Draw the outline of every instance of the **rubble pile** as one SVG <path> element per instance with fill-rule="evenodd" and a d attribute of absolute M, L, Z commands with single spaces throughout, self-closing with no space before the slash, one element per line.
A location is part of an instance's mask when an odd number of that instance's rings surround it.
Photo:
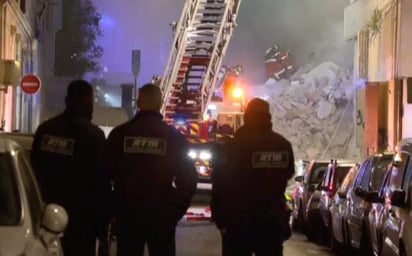
<path fill-rule="evenodd" d="M 271 103 L 272 119 L 274 129 L 282 134 L 292 142 L 295 152 L 295 158 L 308 159 L 317 159 L 322 158 L 327 159 L 332 157 L 341 158 L 345 157 L 347 153 L 348 144 L 352 137 L 353 131 L 353 100 L 352 72 L 348 69 L 341 68 L 332 62 L 325 62 L 306 70 L 304 66 L 294 74 L 290 80 L 282 80 L 278 81 L 269 79 L 263 87 L 266 99 Z"/>

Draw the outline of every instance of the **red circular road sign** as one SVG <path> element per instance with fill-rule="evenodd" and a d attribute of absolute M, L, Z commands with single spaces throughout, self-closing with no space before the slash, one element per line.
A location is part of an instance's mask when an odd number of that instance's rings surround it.
<path fill-rule="evenodd" d="M 33 94 L 37 93 L 40 89 L 41 85 L 41 81 L 39 77 L 35 75 L 31 74 L 30 74 L 23 76 L 21 83 L 21 90 L 26 93 L 29 94 Z"/>

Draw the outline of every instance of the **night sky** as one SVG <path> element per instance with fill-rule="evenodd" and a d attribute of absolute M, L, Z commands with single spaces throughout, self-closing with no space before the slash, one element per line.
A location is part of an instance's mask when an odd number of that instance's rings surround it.
<path fill-rule="evenodd" d="M 238 19 L 238 26 L 232 39 L 225 59 L 223 64 L 230 65 L 242 64 L 245 69 L 245 76 L 256 84 L 264 83 L 264 51 L 276 42 L 284 48 L 289 48 L 298 63 L 306 63 L 311 55 L 316 61 L 331 60 L 343 65 L 351 65 L 353 59 L 352 44 L 343 40 L 343 9 L 350 1 L 334 0 L 243 0 Z M 131 49 L 142 49 L 142 68 L 138 83 L 144 83 L 150 81 L 151 77 L 156 74 L 163 75 L 172 41 L 171 29 L 169 23 L 179 19 L 185 0 L 95 0 L 99 11 L 102 15 L 101 25 L 104 31 L 104 36 L 99 43 L 104 47 L 105 53 L 101 60 L 102 64 L 107 67 L 108 74 L 115 73 L 120 77 L 132 81 L 131 68 Z"/>

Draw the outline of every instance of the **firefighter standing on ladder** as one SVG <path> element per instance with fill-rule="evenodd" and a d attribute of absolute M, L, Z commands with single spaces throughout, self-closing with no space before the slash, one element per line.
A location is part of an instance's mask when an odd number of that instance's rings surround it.
<path fill-rule="evenodd" d="M 284 195 L 288 180 L 294 175 L 294 158 L 291 143 L 282 136 L 272 131 L 271 116 L 269 110 L 269 105 L 266 101 L 257 98 L 250 101 L 244 113 L 244 125 L 236 133 L 233 139 L 226 144 L 215 155 L 220 157 L 214 160 L 212 178 L 213 189 L 212 194 L 212 217 L 222 234 L 222 256 L 258 255 L 283 255 L 283 242 L 290 237 L 291 233 L 288 222 L 290 213 L 286 208 L 286 203 Z"/>
<path fill-rule="evenodd" d="M 117 219 L 118 247 L 118 255 L 122 256 L 127 255 L 144 255 L 144 248 L 147 242 L 150 256 L 175 256 L 175 228 L 177 223 L 187 211 L 196 188 L 197 180 L 197 174 L 194 164 L 188 156 L 188 145 L 183 135 L 162 121 L 163 116 L 159 113 L 162 102 L 162 93 L 158 86 L 149 83 L 140 88 L 137 103 L 139 109 L 134 119 L 115 128 L 109 135 L 107 143 L 107 165 L 114 181 L 115 199 L 115 215 Z"/>

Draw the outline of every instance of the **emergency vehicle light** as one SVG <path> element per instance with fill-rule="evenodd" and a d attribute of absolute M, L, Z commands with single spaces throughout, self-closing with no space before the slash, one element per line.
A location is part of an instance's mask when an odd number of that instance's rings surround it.
<path fill-rule="evenodd" d="M 217 108 L 218 107 L 214 104 L 209 104 L 208 107 L 209 110 L 216 110 Z"/>
<path fill-rule="evenodd" d="M 235 87 L 234 89 L 233 87 L 232 93 L 232 97 L 238 99 L 243 97 L 244 93 L 243 89 L 239 87 Z"/>
<path fill-rule="evenodd" d="M 185 125 L 185 121 L 183 120 L 176 120 L 175 123 L 176 125 L 181 126 Z"/>
<path fill-rule="evenodd" d="M 210 160 L 212 157 L 211 153 L 207 151 L 201 151 L 199 155 L 199 158 L 202 160 Z"/>
<path fill-rule="evenodd" d="M 203 151 L 197 152 L 195 150 L 191 150 L 188 152 L 188 156 L 192 159 L 197 159 L 197 158 L 201 160 L 209 160 L 213 157 L 212 156 L 211 152 L 207 151 Z"/>
<path fill-rule="evenodd" d="M 188 152 L 188 156 L 193 159 L 197 158 L 197 153 L 195 151 L 191 150 Z"/>

